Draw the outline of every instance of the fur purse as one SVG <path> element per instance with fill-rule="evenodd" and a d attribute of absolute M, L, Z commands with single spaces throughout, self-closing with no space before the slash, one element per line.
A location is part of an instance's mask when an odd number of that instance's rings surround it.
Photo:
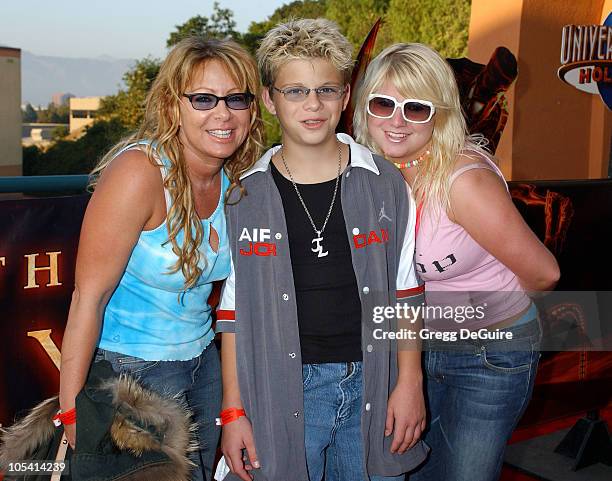
<path fill-rule="evenodd" d="M 189 412 L 175 399 L 166 398 L 143 387 L 131 376 L 115 374 L 107 361 L 93 364 L 85 386 L 76 398 L 77 422 L 76 451 L 67 448 L 65 459 L 69 470 L 68 477 L 75 481 L 97 480 L 150 481 L 190 481 L 193 464 L 188 457 L 189 453 L 197 448 L 194 437 L 195 431 Z M 8 464 L 26 460 L 54 461 L 65 440 L 62 427 L 55 427 L 52 420 L 60 406 L 56 396 L 41 403 L 30 411 L 28 415 L 10 427 L 0 431 L 0 470 L 7 472 Z M 6 480 L 25 479 L 24 473 L 6 475 Z M 49 475 L 36 477 L 28 474 L 27 481 L 49 479 Z"/>

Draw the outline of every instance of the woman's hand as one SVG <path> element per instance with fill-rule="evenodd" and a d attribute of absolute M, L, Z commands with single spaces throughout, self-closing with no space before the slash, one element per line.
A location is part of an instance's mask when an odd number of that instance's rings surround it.
<path fill-rule="evenodd" d="M 411 382 L 407 381 L 399 381 L 389 397 L 385 427 L 385 436 L 390 436 L 393 432 L 393 440 L 391 446 L 391 452 L 401 454 L 405 452 L 416 444 L 425 428 L 426 420 L 426 412 L 424 398 L 422 388 L 422 383 L 419 379 Z"/>
<path fill-rule="evenodd" d="M 255 447 L 251 423 L 244 415 L 235 421 L 229 423 L 223 427 L 221 443 L 221 448 L 231 472 L 235 474 L 245 481 L 251 481 L 254 477 L 247 472 L 254 468 L 257 469 L 260 467 Z M 246 449 L 247 456 L 243 458 L 243 449 Z"/>

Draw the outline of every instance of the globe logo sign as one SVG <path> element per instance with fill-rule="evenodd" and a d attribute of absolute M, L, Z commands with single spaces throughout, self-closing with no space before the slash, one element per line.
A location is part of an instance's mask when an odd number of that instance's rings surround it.
<path fill-rule="evenodd" d="M 567 25 L 563 28 L 560 60 L 561 66 L 558 71 L 559 78 L 565 82 L 584 92 L 600 95 L 607 107 L 612 110 L 612 11 L 606 19 L 603 25 Z"/>

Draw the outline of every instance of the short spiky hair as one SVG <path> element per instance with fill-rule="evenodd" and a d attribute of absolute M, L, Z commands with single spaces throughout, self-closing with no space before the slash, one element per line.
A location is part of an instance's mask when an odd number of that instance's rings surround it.
<path fill-rule="evenodd" d="M 329 60 L 342 74 L 345 83 L 349 83 L 353 65 L 352 54 L 353 48 L 349 41 L 344 37 L 335 23 L 327 19 L 320 18 L 316 19 L 302 19 L 294 20 L 278 25 L 269 31 L 262 41 L 257 53 L 257 59 L 263 85 L 268 88 L 273 85 L 279 69 L 289 61 L 314 58 L 321 58 Z"/>

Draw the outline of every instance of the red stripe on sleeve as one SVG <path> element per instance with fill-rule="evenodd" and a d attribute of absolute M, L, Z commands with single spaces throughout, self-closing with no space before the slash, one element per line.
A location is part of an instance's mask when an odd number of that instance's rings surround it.
<path fill-rule="evenodd" d="M 235 320 L 235 310 L 222 310 L 220 309 L 216 311 L 217 315 L 217 320 Z"/>
<path fill-rule="evenodd" d="M 396 297 L 399 298 L 403 298 L 417 295 L 423 293 L 425 289 L 424 285 L 420 286 L 418 286 L 413 288 L 400 290 L 397 290 Z"/>

